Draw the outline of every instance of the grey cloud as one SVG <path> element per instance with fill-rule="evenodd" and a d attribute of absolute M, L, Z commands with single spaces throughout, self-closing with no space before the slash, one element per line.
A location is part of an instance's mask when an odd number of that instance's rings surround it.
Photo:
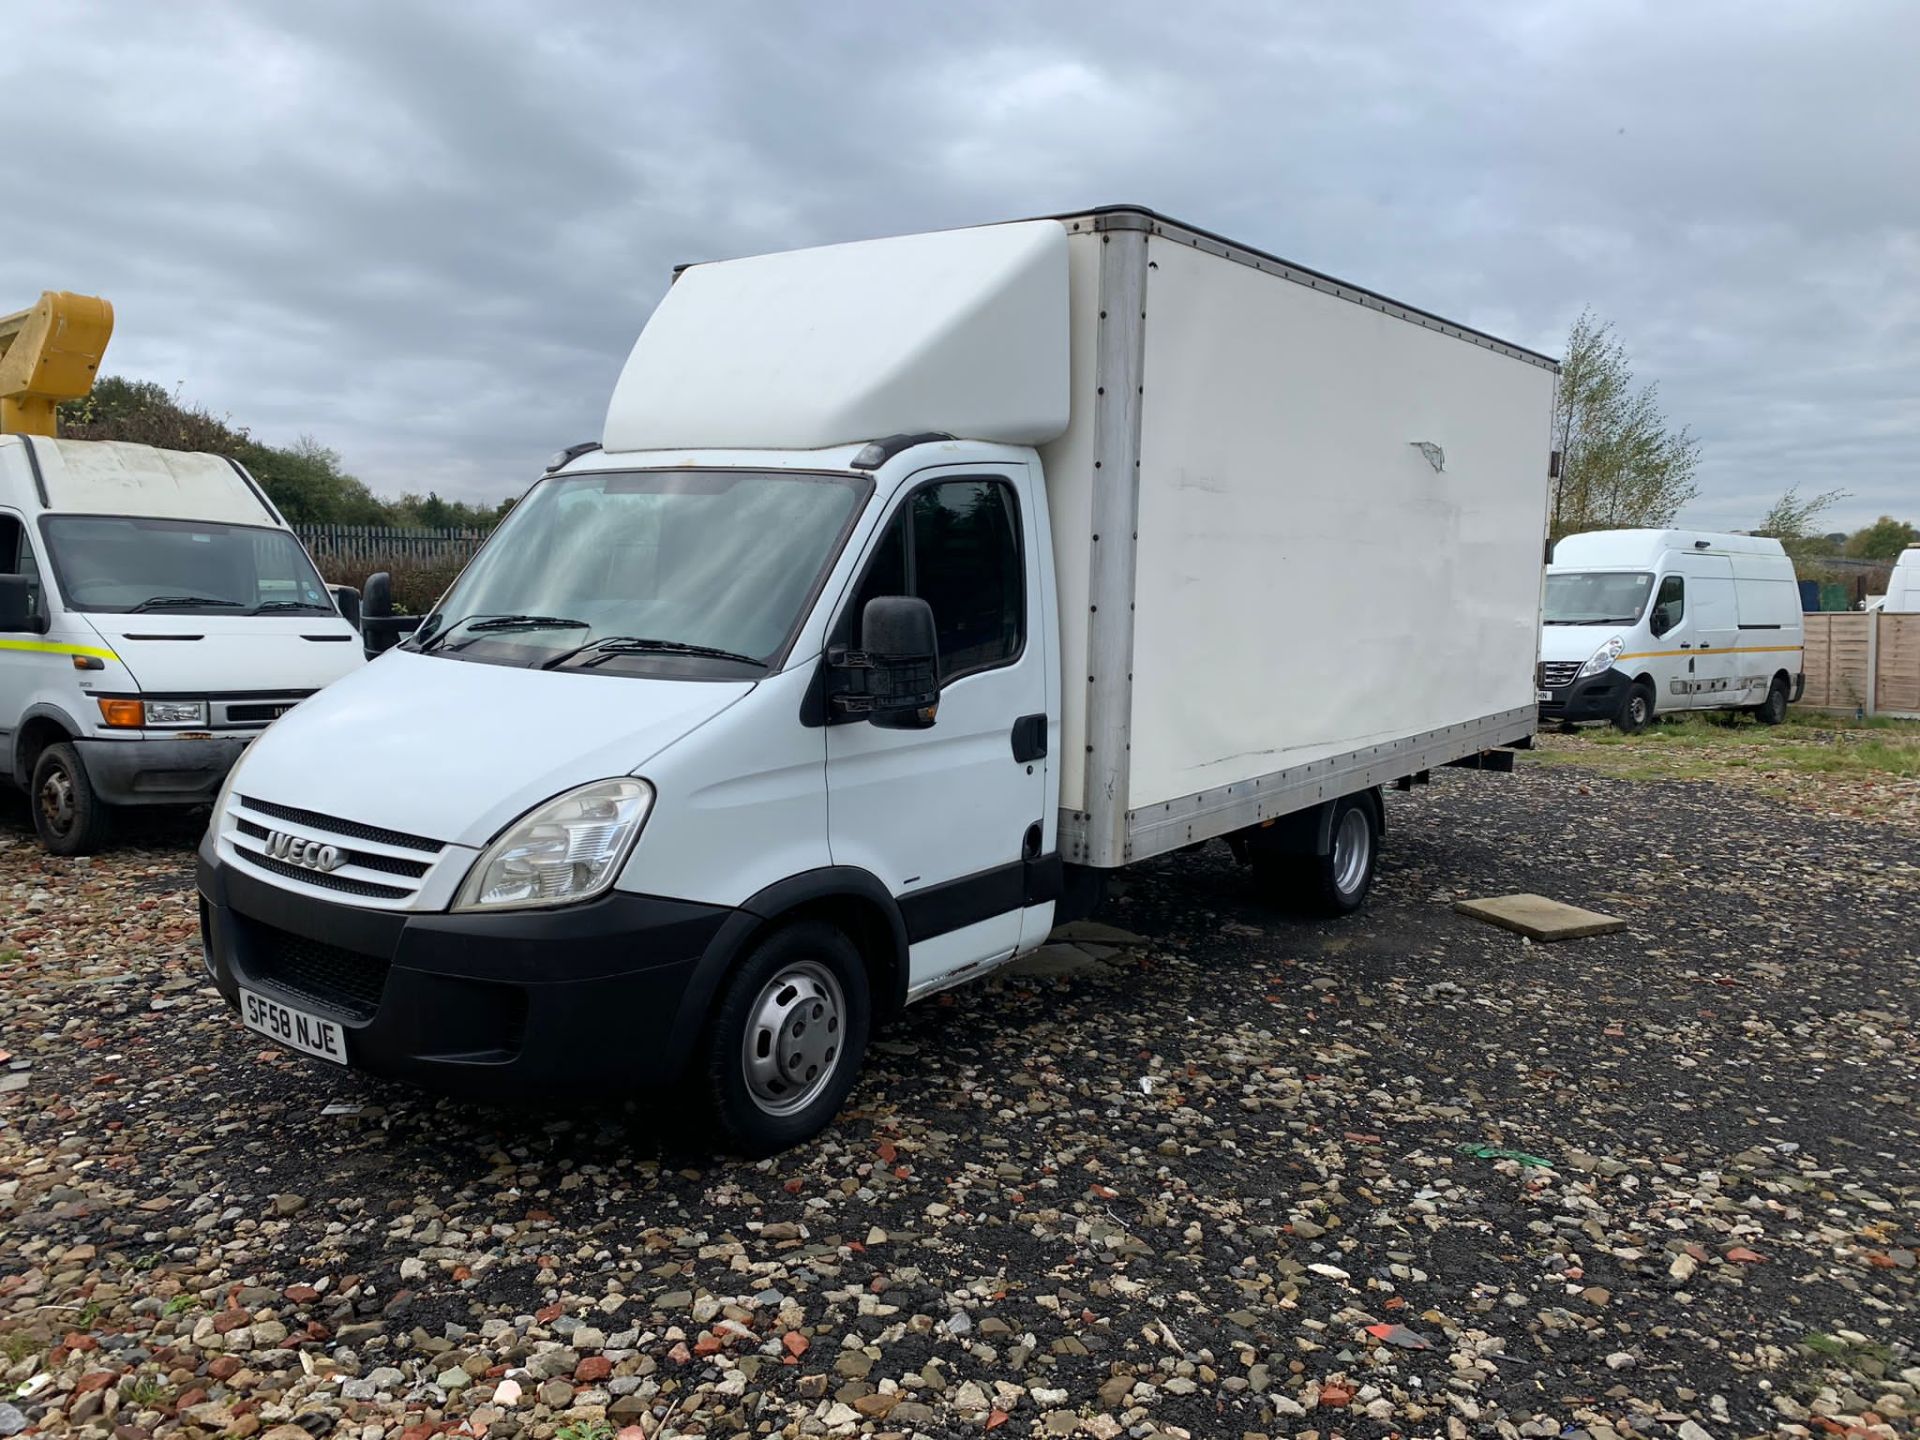
<path fill-rule="evenodd" d="M 9 134 L 43 137 L 0 150 L 0 182 L 12 197 L 0 259 L 0 302 L 52 285 L 107 293 L 120 313 L 110 368 L 171 383 L 279 440 L 313 432 L 375 486 L 493 497 L 517 489 L 555 445 L 592 435 L 625 352 L 676 262 L 1131 199 L 1550 351 L 1584 303 L 1611 317 L 1672 416 L 1704 439 L 1700 524 L 1748 525 L 1787 484 L 1853 490 L 1836 523 L 1920 512 L 1920 126 L 1906 68 L 1920 48 L 1920 12 L 1896 3 L 1650 5 L 1122 3 L 653 6 L 348 2 L 324 5 L 47 6 L 0 51 L 0 113 Z"/>

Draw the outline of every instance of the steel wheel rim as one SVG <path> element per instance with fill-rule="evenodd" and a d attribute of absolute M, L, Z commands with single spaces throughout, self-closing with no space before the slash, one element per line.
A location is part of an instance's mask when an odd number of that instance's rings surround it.
<path fill-rule="evenodd" d="M 1350 895 L 1357 891 L 1366 873 L 1371 850 L 1371 833 L 1366 817 L 1359 808 L 1346 810 L 1339 823 L 1334 839 L 1333 862 L 1335 884 L 1341 893 Z"/>
<path fill-rule="evenodd" d="M 74 819 L 74 788 L 72 778 L 61 768 L 55 765 L 49 771 L 40 788 L 39 797 L 40 810 L 49 828 L 56 834 L 65 835 L 71 827 Z"/>
<path fill-rule="evenodd" d="M 785 1116 L 806 1108 L 827 1088 L 840 1066 L 844 1051 L 846 1008 L 841 985 L 829 969 L 815 961 L 800 961 L 783 967 L 761 990 L 748 1011 L 741 1053 L 744 1080 L 755 1105 L 768 1115 Z"/>
<path fill-rule="evenodd" d="M 1636 693 L 1629 700 L 1629 713 L 1631 722 L 1636 726 L 1644 725 L 1649 717 L 1649 707 L 1644 695 Z"/>

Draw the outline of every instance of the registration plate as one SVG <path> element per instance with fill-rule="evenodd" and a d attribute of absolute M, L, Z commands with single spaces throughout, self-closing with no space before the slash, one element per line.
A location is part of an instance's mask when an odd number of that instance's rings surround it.
<path fill-rule="evenodd" d="M 242 988 L 240 992 L 241 1016 L 247 1027 L 294 1049 L 343 1065 L 347 1064 L 343 1029 L 339 1024 Z"/>
<path fill-rule="evenodd" d="M 1545 690 L 1536 690 L 1536 703 L 1547 703 L 1551 701 L 1552 697 L 1552 692 Z"/>

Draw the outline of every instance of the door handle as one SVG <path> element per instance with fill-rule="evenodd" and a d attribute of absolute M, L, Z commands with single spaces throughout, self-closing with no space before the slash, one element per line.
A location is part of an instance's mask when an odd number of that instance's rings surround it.
<path fill-rule="evenodd" d="M 1012 754 L 1016 763 L 1029 763 L 1046 756 L 1048 752 L 1048 718 L 1044 713 L 1021 716 L 1014 722 L 1011 733 Z"/>
<path fill-rule="evenodd" d="M 1684 649 L 1688 649 L 1692 648 L 1692 642 L 1680 642 L 1679 648 Z"/>

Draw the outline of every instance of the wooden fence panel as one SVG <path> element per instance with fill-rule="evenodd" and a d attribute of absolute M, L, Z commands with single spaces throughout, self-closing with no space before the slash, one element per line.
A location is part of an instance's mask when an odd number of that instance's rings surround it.
<path fill-rule="evenodd" d="M 1802 703 L 1813 708 L 1852 710 L 1865 706 L 1868 696 L 1869 627 L 1875 617 L 1860 613 L 1825 613 L 1804 615 L 1806 691 Z"/>
<path fill-rule="evenodd" d="M 1920 715 L 1920 614 L 1879 614 L 1872 617 L 1878 621 L 1876 709 L 1878 713 Z"/>

